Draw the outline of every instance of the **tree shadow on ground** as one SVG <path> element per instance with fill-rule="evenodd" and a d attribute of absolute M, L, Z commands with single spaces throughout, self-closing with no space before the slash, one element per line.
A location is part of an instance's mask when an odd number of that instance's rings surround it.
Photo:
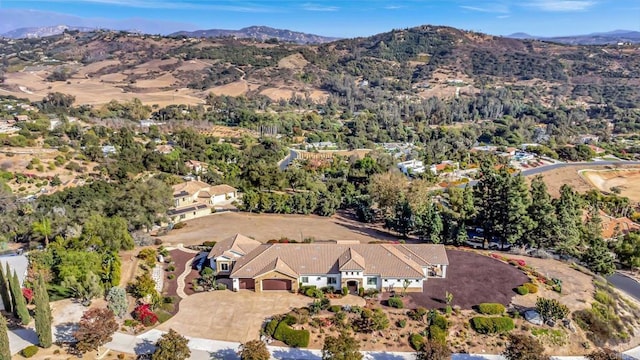
<path fill-rule="evenodd" d="M 389 353 L 369 353 L 367 357 L 373 360 L 405 360 L 405 358 L 401 356 Z"/>
<path fill-rule="evenodd" d="M 152 354 L 155 352 L 156 348 L 155 343 L 147 339 L 143 339 L 135 345 L 134 350 L 135 354 L 138 355 L 143 355 Z"/>
<path fill-rule="evenodd" d="M 66 322 L 55 326 L 55 332 L 54 334 L 56 342 L 61 343 L 73 343 L 77 341 L 73 335 L 78 328 L 78 324 L 73 322 Z"/>
<path fill-rule="evenodd" d="M 273 357 L 282 360 L 321 360 L 321 357 L 307 350 L 300 349 L 294 348 L 289 349 L 280 349 L 273 351 Z"/>
<path fill-rule="evenodd" d="M 240 358 L 234 349 L 227 348 L 227 349 L 218 350 L 218 351 L 210 353 L 211 359 L 212 360 L 236 360 L 240 359 Z"/>
<path fill-rule="evenodd" d="M 451 358 L 453 360 L 486 360 L 487 358 L 481 355 L 469 354 L 453 354 Z"/>

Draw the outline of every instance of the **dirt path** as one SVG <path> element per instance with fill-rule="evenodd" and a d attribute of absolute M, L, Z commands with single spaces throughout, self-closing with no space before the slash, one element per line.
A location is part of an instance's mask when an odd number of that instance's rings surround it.
<path fill-rule="evenodd" d="M 236 213 L 225 213 L 215 214 L 186 222 L 187 226 L 183 229 L 171 231 L 169 235 L 162 237 L 165 244 L 180 244 L 189 245 L 200 244 L 205 241 L 218 241 L 233 236 L 238 232 L 262 242 L 272 239 L 288 238 L 292 240 L 302 241 L 306 238 L 312 238 L 317 241 L 336 240 L 351 240 L 365 243 L 378 240 L 397 240 L 397 238 L 376 229 L 371 229 L 368 225 L 339 216 L 329 217 L 314 216 Z"/>

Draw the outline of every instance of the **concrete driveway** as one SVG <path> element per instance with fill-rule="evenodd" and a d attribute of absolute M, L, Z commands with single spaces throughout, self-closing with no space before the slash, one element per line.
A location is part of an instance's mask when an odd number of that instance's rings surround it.
<path fill-rule="evenodd" d="M 160 325 L 157 329 L 165 331 L 173 329 L 185 336 L 229 341 L 242 342 L 259 338 L 261 327 L 266 318 L 287 312 L 293 308 L 306 306 L 313 302 L 311 298 L 286 292 L 272 292 L 259 294 L 248 290 L 234 292 L 228 291 L 216 291 L 194 294 L 181 301 L 179 312 L 168 321 Z"/>

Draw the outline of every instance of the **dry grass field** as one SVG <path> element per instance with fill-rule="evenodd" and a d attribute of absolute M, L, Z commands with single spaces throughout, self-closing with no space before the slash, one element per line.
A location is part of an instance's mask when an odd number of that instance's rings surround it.
<path fill-rule="evenodd" d="M 636 202 L 640 202 L 640 169 L 618 169 L 614 170 L 588 170 L 581 172 L 581 175 L 593 186 L 603 192 L 611 192 L 613 187 L 620 190 L 620 195 L 627 197 L 631 200 Z"/>
<path fill-rule="evenodd" d="M 386 233 L 369 228 L 368 224 L 361 223 L 338 216 L 330 217 L 289 215 L 234 213 L 220 213 L 192 220 L 186 221 L 187 227 L 177 230 L 173 230 L 167 235 L 162 237 L 164 244 L 180 244 L 189 245 L 200 244 L 205 241 L 219 241 L 239 233 L 254 238 L 259 241 L 265 242 L 272 239 L 279 239 L 283 237 L 299 241 L 311 237 L 318 241 L 327 240 L 352 240 L 366 243 L 377 240 L 398 240 Z"/>
<path fill-rule="evenodd" d="M 582 167 L 573 166 L 565 167 L 545 172 L 541 174 L 546 183 L 550 193 L 555 197 L 559 197 L 559 190 L 562 185 L 567 184 L 571 186 L 578 192 L 585 192 L 598 187 L 590 183 L 582 176 L 580 176 L 580 172 L 584 172 L 588 170 L 598 171 L 625 170 L 637 168 L 638 167 L 629 165 L 611 166 L 586 165 Z M 620 184 L 630 189 L 629 193 L 635 194 L 635 198 L 629 197 L 634 201 L 640 201 L 640 185 L 634 185 L 635 179 L 640 179 L 640 170 L 637 170 L 638 174 L 634 176 L 617 180 L 617 185 L 609 185 L 612 186 L 620 186 Z M 611 190 L 602 188 L 601 190 L 609 192 Z M 531 176 L 526 178 L 529 182 L 532 178 Z M 624 194 L 624 196 L 630 196 Z"/>

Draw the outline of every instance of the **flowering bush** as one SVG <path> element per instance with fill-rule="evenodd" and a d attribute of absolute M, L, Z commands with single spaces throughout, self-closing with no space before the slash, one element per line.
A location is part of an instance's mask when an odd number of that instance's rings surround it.
<path fill-rule="evenodd" d="M 22 288 L 22 292 L 23 296 L 29 305 L 32 302 L 34 294 L 33 295 L 33 290 L 28 288 Z"/>
<path fill-rule="evenodd" d="M 149 304 L 142 304 L 137 306 L 134 310 L 133 315 L 134 319 L 138 320 L 145 326 L 152 326 L 158 322 L 158 317 L 150 308 Z"/>

